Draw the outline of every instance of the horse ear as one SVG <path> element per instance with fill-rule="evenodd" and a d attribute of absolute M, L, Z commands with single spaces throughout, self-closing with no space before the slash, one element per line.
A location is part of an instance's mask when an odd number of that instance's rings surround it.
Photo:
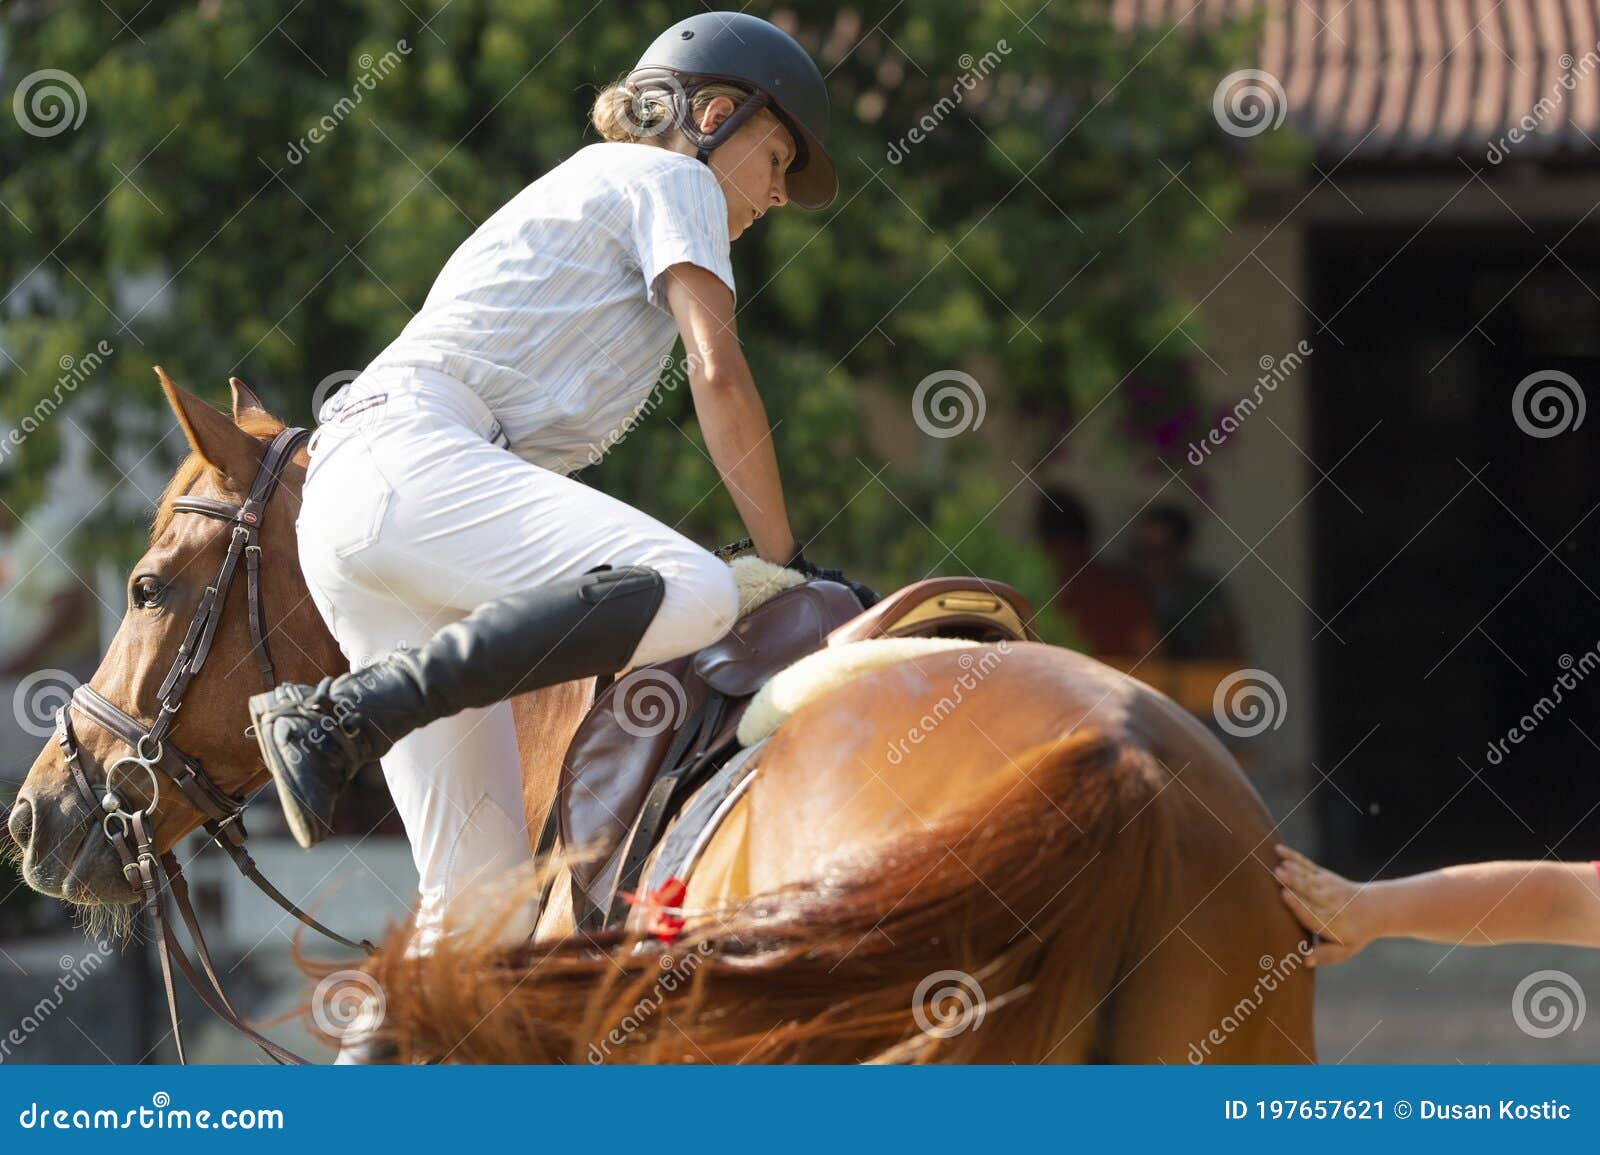
<path fill-rule="evenodd" d="M 232 411 L 235 424 L 242 425 L 248 412 L 254 411 L 263 416 L 270 416 L 263 402 L 239 377 L 230 377 L 229 382 L 232 393 Z"/>
<path fill-rule="evenodd" d="M 233 480 L 248 480 L 257 468 L 262 452 L 258 442 L 239 428 L 231 417 L 177 386 L 158 365 L 155 370 L 163 391 L 193 451 L 214 468 Z"/>

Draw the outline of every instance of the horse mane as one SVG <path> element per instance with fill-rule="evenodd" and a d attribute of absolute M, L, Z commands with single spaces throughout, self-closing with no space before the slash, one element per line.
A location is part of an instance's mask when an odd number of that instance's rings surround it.
<path fill-rule="evenodd" d="M 152 525 L 151 538 L 152 543 L 162 534 L 172 519 L 172 501 L 177 497 L 190 492 L 195 484 L 208 473 L 223 482 L 221 471 L 207 461 L 197 452 L 191 451 L 180 464 L 163 491 L 157 505 Z M 268 441 L 285 427 L 285 423 L 262 410 L 248 408 L 237 424 L 241 430 L 260 441 Z"/>
<path fill-rule="evenodd" d="M 1174 879 L 1172 809 L 1160 795 L 1169 776 L 1149 753 L 1122 738 L 1086 726 L 1017 757 L 1029 787 L 975 800 L 944 822 L 828 863 L 808 882 L 754 897 L 730 915 L 692 919 L 684 935 L 668 947 L 633 930 L 506 946 L 493 918 L 453 929 L 428 954 L 408 954 L 406 929 L 397 931 L 367 968 L 388 998 L 383 1032 L 397 1043 L 403 1061 L 502 1063 L 1002 1062 L 1098 1053 L 1116 1005 L 1105 996 L 1149 944 L 1142 942 Z M 981 1030 L 929 1031 L 966 995 L 982 1009 Z"/>

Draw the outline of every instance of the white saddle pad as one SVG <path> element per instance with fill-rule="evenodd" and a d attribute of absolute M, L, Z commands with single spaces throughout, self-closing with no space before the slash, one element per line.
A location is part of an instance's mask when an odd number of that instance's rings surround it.
<path fill-rule="evenodd" d="M 837 686 L 874 669 L 943 651 L 979 646 L 978 642 L 954 638 L 883 638 L 860 641 L 824 649 L 803 658 L 777 673 L 754 696 L 741 721 L 737 733 L 738 742 L 744 746 L 753 745 L 771 735 L 793 714 L 809 702 Z"/>

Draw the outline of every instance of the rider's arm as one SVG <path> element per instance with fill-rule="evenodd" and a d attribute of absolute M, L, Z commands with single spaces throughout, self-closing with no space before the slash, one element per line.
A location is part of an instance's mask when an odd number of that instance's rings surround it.
<path fill-rule="evenodd" d="M 661 274 L 666 298 L 679 327 L 688 356 L 690 385 L 696 412 L 710 455 L 761 557 L 779 564 L 788 561 L 798 549 L 788 521 L 770 427 L 752 376 L 736 337 L 733 294 L 717 275 L 692 263 L 677 263 Z"/>

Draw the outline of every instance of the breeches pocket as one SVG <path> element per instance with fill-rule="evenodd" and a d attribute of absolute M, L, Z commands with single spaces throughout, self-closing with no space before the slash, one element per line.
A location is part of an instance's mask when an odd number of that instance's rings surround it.
<path fill-rule="evenodd" d="M 351 558 L 377 544 L 394 495 L 394 487 L 381 464 L 365 430 L 325 426 L 318 431 L 319 442 L 313 453 L 304 489 L 302 507 L 297 523 L 302 555 L 310 551 L 341 560 Z"/>

